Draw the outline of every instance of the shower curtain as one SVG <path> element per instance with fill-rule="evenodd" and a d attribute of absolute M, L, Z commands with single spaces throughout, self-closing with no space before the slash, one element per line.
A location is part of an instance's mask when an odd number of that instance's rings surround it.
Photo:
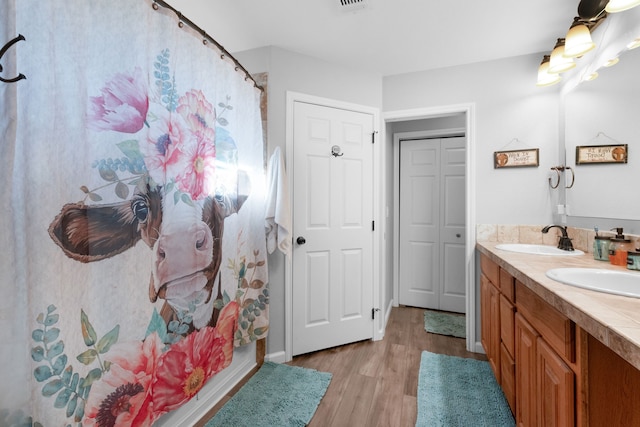
<path fill-rule="evenodd" d="M 204 385 L 232 362 L 234 348 L 267 336 L 269 301 L 264 226 L 264 162 L 259 89 L 195 30 L 182 23 L 177 15 L 150 0 L 70 1 L 1 0 L 0 46 L 6 46 L 0 61 L 0 81 L 0 148 L 2 189 L 0 281 L 0 425 L 89 426 L 148 425 L 197 396 Z"/>

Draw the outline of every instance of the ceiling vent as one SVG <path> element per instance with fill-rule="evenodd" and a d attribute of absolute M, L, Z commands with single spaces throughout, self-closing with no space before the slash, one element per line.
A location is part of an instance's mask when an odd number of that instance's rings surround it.
<path fill-rule="evenodd" d="M 369 6 L 370 0 L 338 0 L 338 9 L 342 12 L 353 12 L 368 8 Z"/>

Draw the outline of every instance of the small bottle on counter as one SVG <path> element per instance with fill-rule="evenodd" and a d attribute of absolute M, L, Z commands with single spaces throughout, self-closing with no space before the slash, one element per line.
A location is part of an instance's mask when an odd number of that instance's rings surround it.
<path fill-rule="evenodd" d="M 627 266 L 628 264 L 627 256 L 629 251 L 633 251 L 635 249 L 630 239 L 625 238 L 623 232 L 623 228 L 619 227 L 620 228 L 615 228 L 616 232 L 616 236 L 611 238 L 609 249 L 609 260 L 612 265 Z"/>
<path fill-rule="evenodd" d="M 631 270 L 640 270 L 640 248 L 637 248 L 633 251 L 629 251 L 627 255 L 627 268 Z"/>
<path fill-rule="evenodd" d="M 596 235 L 594 239 L 593 246 L 593 255 L 595 260 L 605 261 L 609 261 L 609 250 L 611 241 L 611 237 L 605 236 Z"/>

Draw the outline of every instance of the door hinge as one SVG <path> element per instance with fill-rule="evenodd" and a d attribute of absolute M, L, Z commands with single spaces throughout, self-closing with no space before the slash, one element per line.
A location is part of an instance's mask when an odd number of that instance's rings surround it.
<path fill-rule="evenodd" d="M 380 311 L 380 309 L 378 308 L 372 308 L 371 312 L 372 320 L 375 320 L 375 316 L 376 312 Z"/>
<path fill-rule="evenodd" d="M 373 132 L 372 133 L 372 139 L 371 141 L 373 145 L 375 142 L 375 134 L 379 132 L 375 131 Z"/>
<path fill-rule="evenodd" d="M 372 230 L 373 231 L 375 231 L 375 221 L 373 221 L 371 222 Z"/>

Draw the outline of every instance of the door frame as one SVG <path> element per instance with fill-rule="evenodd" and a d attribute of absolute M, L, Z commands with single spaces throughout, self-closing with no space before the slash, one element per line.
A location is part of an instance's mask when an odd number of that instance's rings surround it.
<path fill-rule="evenodd" d="M 466 187 L 465 214 L 466 229 L 465 254 L 466 347 L 467 351 L 483 353 L 482 345 L 476 338 L 476 325 L 477 321 L 476 298 L 475 252 L 476 238 L 476 198 L 475 129 L 475 103 L 465 103 L 452 105 L 406 110 L 394 111 L 383 113 L 384 124 L 396 122 L 444 117 L 461 113 L 465 115 L 466 160 L 465 183 Z M 393 280 L 394 306 L 398 306 L 398 253 L 399 233 L 398 214 L 399 206 L 398 201 L 399 171 L 399 140 L 394 137 L 388 143 L 393 143 L 394 161 L 394 240 L 393 245 L 394 249 L 393 260 L 394 269 Z M 435 136 L 447 136 L 445 131 L 408 132 L 404 134 Z"/>
<path fill-rule="evenodd" d="M 294 130 L 294 102 L 303 102 L 331 108 L 343 109 L 372 115 L 375 142 L 373 146 L 373 220 L 377 226 L 373 232 L 373 246 L 372 251 L 373 265 L 378 267 L 378 271 L 373 274 L 373 306 L 381 309 L 380 277 L 384 277 L 384 263 L 381 256 L 383 219 L 381 208 L 383 175 L 381 165 L 382 150 L 380 140 L 380 113 L 378 108 L 335 100 L 291 91 L 286 91 L 286 149 L 285 162 L 289 169 L 293 168 Z M 293 324 L 292 316 L 293 304 L 293 285 L 292 280 L 293 274 L 292 251 L 285 259 L 285 362 L 292 360 Z M 381 340 L 384 333 L 384 316 L 378 314 L 374 320 L 372 334 L 373 340 Z M 288 177 L 289 188 L 293 190 L 293 173 L 289 172 Z M 291 217 L 294 222 L 293 203 L 291 203 Z"/>

